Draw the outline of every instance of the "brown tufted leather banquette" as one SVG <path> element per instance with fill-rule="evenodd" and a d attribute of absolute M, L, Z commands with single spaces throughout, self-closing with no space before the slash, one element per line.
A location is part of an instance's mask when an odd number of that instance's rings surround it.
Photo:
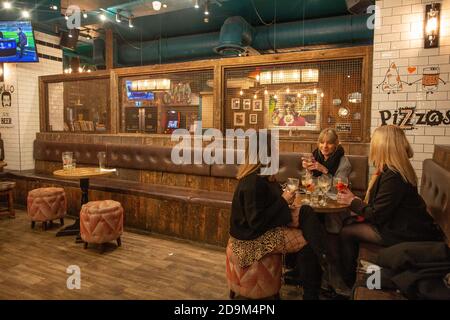
<path fill-rule="evenodd" d="M 88 144 L 66 143 L 39 141 L 35 140 L 34 153 L 35 160 L 62 162 L 61 155 L 63 151 L 72 151 L 79 164 L 98 165 L 97 153 L 101 151 L 106 152 L 106 165 L 110 167 L 143 170 L 160 171 L 165 172 L 224 178 L 235 178 L 238 170 L 238 165 L 220 164 L 207 165 L 197 164 L 184 164 L 178 165 L 173 163 L 171 159 L 172 147 L 160 147 L 140 145 L 106 144 Z M 367 187 L 368 177 L 368 158 L 365 156 L 359 156 L 349 155 L 348 157 L 353 169 L 350 175 L 350 181 L 353 189 L 357 195 L 363 195 Z M 292 152 L 281 152 L 279 162 L 279 172 L 277 176 L 278 181 L 285 181 L 290 177 L 299 177 L 301 173 L 301 154 Z M 193 162 L 195 150 L 191 150 L 191 158 Z M 235 151 L 235 160 L 237 156 Z M 226 161 L 225 155 L 223 160 Z"/>

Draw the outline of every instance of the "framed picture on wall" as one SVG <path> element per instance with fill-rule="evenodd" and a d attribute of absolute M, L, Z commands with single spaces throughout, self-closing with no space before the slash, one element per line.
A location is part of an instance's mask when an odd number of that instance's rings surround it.
<path fill-rule="evenodd" d="M 262 100 L 258 99 L 257 100 L 253 100 L 253 111 L 262 111 Z"/>
<path fill-rule="evenodd" d="M 243 110 L 250 110 L 251 108 L 251 99 L 244 99 L 243 102 Z"/>
<path fill-rule="evenodd" d="M 234 113 L 234 126 L 245 126 L 245 113 L 243 112 L 238 112 Z"/>
<path fill-rule="evenodd" d="M 235 110 L 239 110 L 240 108 L 240 99 L 238 98 L 232 98 L 231 101 L 231 109 Z"/>
<path fill-rule="evenodd" d="M 258 114 L 250 114 L 249 119 L 249 124 L 257 124 L 258 122 Z"/>

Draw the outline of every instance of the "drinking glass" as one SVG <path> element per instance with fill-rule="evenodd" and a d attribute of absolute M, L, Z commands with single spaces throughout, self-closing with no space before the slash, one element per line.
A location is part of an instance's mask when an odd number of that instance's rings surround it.
<path fill-rule="evenodd" d="M 76 159 L 73 158 L 72 161 L 71 168 L 72 170 L 76 168 Z"/>
<path fill-rule="evenodd" d="M 295 192 L 298 188 L 299 184 L 299 179 L 295 178 L 288 178 L 287 185 L 288 190 L 291 192 Z"/>
<path fill-rule="evenodd" d="M 312 164 L 313 164 L 315 160 L 313 155 L 312 153 L 309 153 L 305 154 L 302 158 L 302 163 L 304 160 L 306 167 L 307 168 Z"/>
<path fill-rule="evenodd" d="M 71 169 L 72 165 L 73 157 L 73 152 L 63 152 L 62 154 L 63 170 L 67 170 Z"/>
<path fill-rule="evenodd" d="M 327 174 L 322 174 L 318 179 L 318 186 L 320 190 L 322 193 L 322 200 L 320 201 L 320 205 L 322 206 L 326 206 L 327 204 L 327 193 L 331 188 L 332 180 L 332 176 Z"/>
<path fill-rule="evenodd" d="M 301 178 L 301 182 L 306 194 L 306 197 L 303 202 L 306 204 L 309 204 L 310 202 L 309 198 L 311 185 L 312 183 L 312 176 L 307 170 L 306 172 Z"/>
<path fill-rule="evenodd" d="M 98 152 L 97 156 L 99 161 L 99 169 L 102 170 L 100 169 L 105 169 L 106 167 L 106 152 Z"/>
<path fill-rule="evenodd" d="M 349 182 L 347 177 L 343 177 L 339 176 L 334 178 L 334 185 L 336 188 L 338 192 L 340 192 L 348 188 Z"/>

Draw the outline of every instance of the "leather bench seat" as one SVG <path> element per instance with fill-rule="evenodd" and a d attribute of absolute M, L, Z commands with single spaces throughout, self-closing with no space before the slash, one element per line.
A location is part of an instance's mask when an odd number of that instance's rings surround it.
<path fill-rule="evenodd" d="M 93 190 L 140 196 L 147 196 L 158 199 L 173 201 L 178 201 L 191 202 L 196 204 L 213 205 L 218 207 L 231 208 L 232 194 L 227 192 L 216 192 L 197 190 L 186 188 L 160 185 L 156 185 L 124 180 L 101 178 L 92 178 L 90 181 L 90 189 Z M 7 173 L 8 177 L 20 179 L 37 180 L 46 183 L 64 186 L 78 187 L 79 183 L 76 181 L 61 179 L 54 176 L 34 173 L 33 170 L 19 172 L 17 171 L 11 171 Z"/>

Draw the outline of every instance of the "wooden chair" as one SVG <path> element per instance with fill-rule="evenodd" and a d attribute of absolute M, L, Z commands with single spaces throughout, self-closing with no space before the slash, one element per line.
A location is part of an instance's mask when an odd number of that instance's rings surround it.
<path fill-rule="evenodd" d="M 1 208 L 0 211 L 0 216 L 8 215 L 11 218 L 15 218 L 14 201 L 14 191 L 16 184 L 15 182 L 5 181 L 1 181 L 0 184 L 0 196 L 5 196 L 7 197 L 8 207 L 6 208 Z M 4 212 L 6 211 L 7 213 Z"/>

